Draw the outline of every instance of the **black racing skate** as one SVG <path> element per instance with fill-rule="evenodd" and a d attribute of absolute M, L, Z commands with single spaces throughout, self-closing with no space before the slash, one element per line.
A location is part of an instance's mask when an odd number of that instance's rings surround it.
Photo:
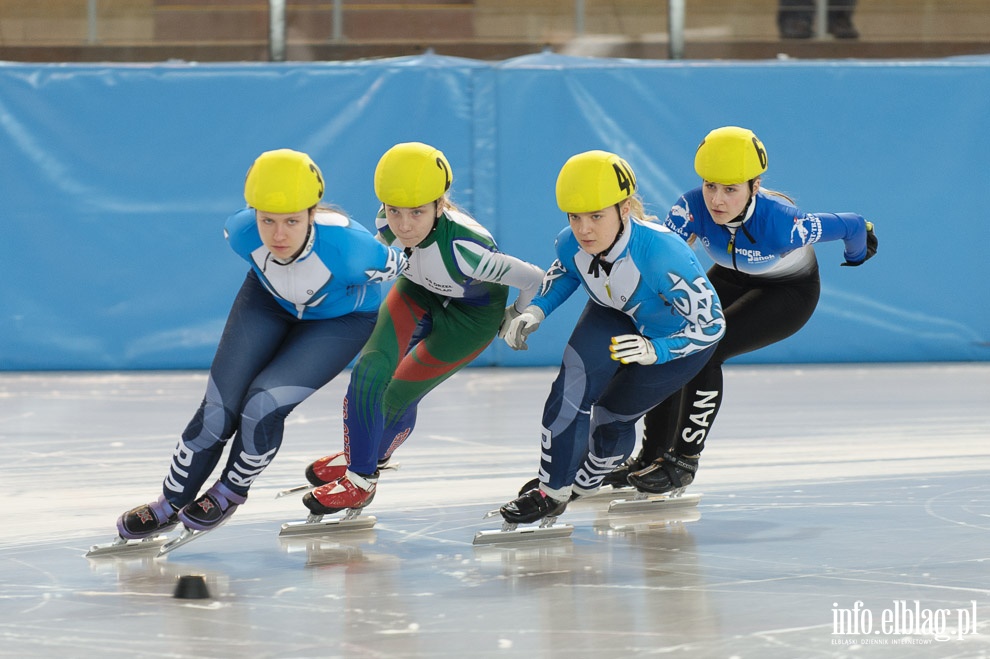
<path fill-rule="evenodd" d="M 530 490 L 516 499 L 502 506 L 500 512 L 505 521 L 511 524 L 522 524 L 535 522 L 545 518 L 556 518 L 565 511 L 568 502 L 554 499 L 538 488 Z"/>
<path fill-rule="evenodd" d="M 148 538 L 169 531 L 178 524 L 178 511 L 161 495 L 156 501 L 136 507 L 122 514 L 117 521 L 117 529 L 120 537 L 129 540 L 138 540 Z"/>
<path fill-rule="evenodd" d="M 667 451 L 663 456 L 643 469 L 630 473 L 627 478 L 628 483 L 640 491 L 655 494 L 663 494 L 667 493 L 678 494 L 688 485 L 693 482 L 699 463 L 699 457 L 683 457 Z"/>
<path fill-rule="evenodd" d="M 632 486 L 628 481 L 628 477 L 630 473 L 642 470 L 649 465 L 641 460 L 639 456 L 629 458 L 618 467 L 610 473 L 606 474 L 601 484 L 603 486 L 610 486 L 614 488 L 624 488 Z"/>
<path fill-rule="evenodd" d="M 238 506 L 245 503 L 247 496 L 235 493 L 219 480 L 205 492 L 205 493 L 193 502 L 184 507 L 179 513 L 179 518 L 187 529 L 195 531 L 208 531 L 216 528 L 228 520 Z"/>
<path fill-rule="evenodd" d="M 118 536 L 113 542 L 93 545 L 85 555 L 88 558 L 142 553 L 150 551 L 158 552 L 168 539 L 164 534 L 174 528 L 178 523 L 177 509 L 161 495 L 156 501 L 128 510 L 119 517 L 116 524 Z"/>

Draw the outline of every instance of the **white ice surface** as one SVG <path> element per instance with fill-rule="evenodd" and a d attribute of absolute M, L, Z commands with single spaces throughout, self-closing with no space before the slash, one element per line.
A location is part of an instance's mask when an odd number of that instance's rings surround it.
<path fill-rule="evenodd" d="M 704 493 L 696 511 L 667 519 L 653 515 L 608 516 L 606 502 L 572 504 L 561 520 L 576 527 L 571 538 L 509 547 L 472 547 L 474 532 L 498 526 L 481 516 L 509 499 L 537 470 L 540 411 L 554 373 L 552 369 L 467 369 L 424 400 L 416 433 L 396 455 L 401 468 L 384 473 L 371 513 L 379 519 L 375 529 L 320 539 L 278 539 L 280 523 L 306 517 L 298 497 L 275 499 L 277 491 L 300 483 L 306 463 L 339 447 L 344 376 L 303 404 L 289 417 L 283 448 L 230 523 L 161 559 L 85 559 L 86 548 L 114 537 L 113 522 L 123 510 L 156 497 L 175 441 L 197 406 L 205 385 L 205 372 L 0 374 L 0 438 L 5 449 L 0 475 L 0 657 L 560 657 L 679 656 L 692 657 L 990 657 L 990 364 L 728 367 L 725 402 L 691 491 Z M 890 634 L 879 627 L 901 602 L 924 613 L 945 609 L 945 640 L 936 640 L 937 625 Z M 171 596 L 178 575 L 205 574 L 214 598 L 182 601 Z M 835 634 L 836 609 L 854 610 L 859 621 L 872 616 L 871 633 Z M 976 611 L 975 622 L 959 633 L 963 609 Z"/>

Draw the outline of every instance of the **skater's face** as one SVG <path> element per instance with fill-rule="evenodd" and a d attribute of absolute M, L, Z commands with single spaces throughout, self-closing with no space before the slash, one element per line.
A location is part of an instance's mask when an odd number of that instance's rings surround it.
<path fill-rule="evenodd" d="M 755 195 L 759 188 L 760 178 L 755 178 L 751 190 L 748 182 L 730 185 L 725 185 L 705 180 L 702 187 L 705 204 L 716 224 L 723 225 L 733 221 L 744 211 L 751 198 Z"/>
<path fill-rule="evenodd" d="M 438 202 L 431 202 L 420 206 L 409 208 L 384 205 L 386 219 L 389 227 L 403 247 L 409 248 L 417 246 L 430 234 L 437 219 L 442 211 Z"/>
<path fill-rule="evenodd" d="M 289 261 L 298 256 L 303 250 L 315 212 L 314 208 L 292 213 L 273 213 L 256 210 L 256 217 L 257 226 L 263 243 L 276 259 L 280 261 Z"/>
<path fill-rule="evenodd" d="M 582 250 L 590 254 L 598 254 L 611 247 L 617 236 L 622 222 L 629 212 L 629 204 L 628 200 L 620 204 L 596 211 L 587 213 L 569 213 L 568 218 L 571 229 L 579 243 Z"/>

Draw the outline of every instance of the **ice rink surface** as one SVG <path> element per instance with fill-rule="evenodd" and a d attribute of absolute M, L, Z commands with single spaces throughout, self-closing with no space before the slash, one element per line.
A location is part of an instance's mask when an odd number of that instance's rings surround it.
<path fill-rule="evenodd" d="M 537 470 L 540 415 L 554 369 L 467 369 L 423 401 L 418 429 L 394 457 L 402 467 L 383 473 L 377 498 L 365 514 L 379 519 L 373 530 L 288 540 L 277 536 L 281 523 L 306 517 L 298 496 L 275 499 L 278 490 L 302 483 L 305 464 L 341 447 L 341 403 L 347 374 L 304 403 L 288 418 L 284 447 L 228 524 L 163 558 L 86 559 L 89 546 L 111 540 L 119 513 L 157 497 L 176 439 L 201 401 L 206 372 L 104 373 L 0 373 L 2 535 L 0 539 L 0 657 L 355 658 L 515 657 L 568 659 L 639 656 L 706 658 L 927 657 L 990 657 L 990 364 L 927 365 L 759 366 L 726 368 L 726 399 L 690 492 L 703 494 L 699 507 L 680 514 L 609 515 L 606 500 L 573 503 L 559 521 L 575 526 L 571 538 L 497 547 L 472 546 L 474 533 L 499 526 L 482 515 L 507 501 Z M 212 598 L 193 600 L 172 597 L 178 576 L 204 574 Z"/>

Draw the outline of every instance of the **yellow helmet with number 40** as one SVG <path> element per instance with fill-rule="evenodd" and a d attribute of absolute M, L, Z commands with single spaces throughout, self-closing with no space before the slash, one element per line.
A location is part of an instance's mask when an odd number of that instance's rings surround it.
<path fill-rule="evenodd" d="M 322 199 L 324 192 L 324 181 L 321 171 L 307 154 L 289 149 L 279 149 L 262 153 L 253 163 L 246 176 L 244 196 L 248 205 L 258 210 L 273 213 L 293 213 L 311 208 Z"/>
<path fill-rule="evenodd" d="M 695 159 L 695 170 L 703 180 L 726 185 L 734 185 L 752 180 L 766 171 L 768 162 L 767 153 L 763 144 L 751 130 L 734 126 L 728 126 L 714 129 L 706 136 L 697 149 Z"/>
<path fill-rule="evenodd" d="M 587 213 L 597 211 L 618 204 L 635 193 L 637 189 L 636 176 L 629 164 L 616 154 L 600 150 L 592 150 L 575 155 L 568 159 L 560 170 L 556 183 L 556 197 L 559 208 L 566 213 Z"/>
<path fill-rule="evenodd" d="M 441 199 L 450 187 L 453 176 L 449 163 L 441 150 L 426 144 L 417 142 L 399 143 L 392 147 L 381 157 L 374 174 L 374 187 L 376 195 L 382 203 L 392 206 L 408 208 L 414 208 Z"/>

